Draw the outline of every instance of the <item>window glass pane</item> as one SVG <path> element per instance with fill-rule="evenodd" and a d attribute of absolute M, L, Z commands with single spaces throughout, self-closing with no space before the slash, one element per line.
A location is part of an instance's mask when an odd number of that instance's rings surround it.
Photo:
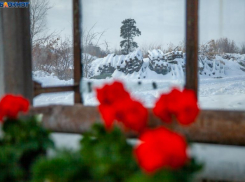
<path fill-rule="evenodd" d="M 245 36 L 244 32 L 245 26 L 245 0 L 200 0 L 199 11 L 199 67 L 199 100 L 202 108 L 207 109 L 227 109 L 231 110 L 234 109 L 245 110 Z"/>
<path fill-rule="evenodd" d="M 130 91 L 132 95 L 140 100 L 147 106 L 152 106 L 161 93 L 169 91 L 173 86 L 182 88 L 184 86 L 185 74 L 185 42 L 185 0 L 105 0 L 101 1 L 95 0 L 81 0 L 82 12 L 82 24 L 83 70 L 82 93 L 85 105 L 97 105 L 96 94 L 92 92 L 93 88 L 98 87 L 106 82 L 110 82 L 116 79 L 122 81 Z"/>
<path fill-rule="evenodd" d="M 31 0 L 30 4 L 31 26 L 32 50 L 33 79 L 38 82 L 42 84 L 42 86 L 47 87 L 69 85 L 73 85 L 73 65 L 72 32 L 72 1 L 62 0 Z M 73 92 L 61 92 L 63 93 L 42 94 L 34 98 L 34 106 L 37 106 L 53 104 L 73 104 Z"/>

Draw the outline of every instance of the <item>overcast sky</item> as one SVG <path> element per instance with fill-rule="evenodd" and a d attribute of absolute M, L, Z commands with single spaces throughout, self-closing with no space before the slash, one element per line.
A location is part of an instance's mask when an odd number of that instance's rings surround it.
<path fill-rule="evenodd" d="M 73 38 L 72 37 L 72 0 L 50 0 L 50 5 L 53 7 L 48 11 L 47 20 L 47 27 L 49 30 L 50 31 L 55 31 L 60 32 L 62 37 L 66 37 L 65 36 Z"/>
<path fill-rule="evenodd" d="M 94 31 L 98 32 L 102 31 L 106 31 L 102 40 L 108 40 L 111 49 L 118 48 L 121 40 L 120 35 L 120 29 L 121 23 L 124 19 L 131 18 L 135 19 L 138 27 L 143 35 L 135 39 L 140 47 L 145 44 L 161 44 L 164 46 L 171 42 L 177 44 L 185 39 L 185 0 L 82 0 L 82 8 L 83 18 L 82 27 L 88 29 L 95 24 L 96 24 Z M 211 39 L 216 39 L 222 37 L 227 37 L 236 41 L 238 45 L 245 41 L 245 0 L 200 0 L 199 9 L 199 31 L 200 43 L 204 43 Z M 48 19 L 48 29 L 53 30 L 62 31 L 62 36 L 72 36 L 72 0 L 50 0 L 53 7 L 49 12 Z"/>

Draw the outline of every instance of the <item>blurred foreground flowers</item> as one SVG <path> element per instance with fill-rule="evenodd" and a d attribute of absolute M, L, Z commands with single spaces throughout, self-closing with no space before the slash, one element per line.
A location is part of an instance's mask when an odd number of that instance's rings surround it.
<path fill-rule="evenodd" d="M 152 177 L 152 182 L 155 175 L 162 172 L 171 171 L 170 173 L 181 172 L 184 168 L 186 171 L 181 174 L 184 176 L 189 176 L 201 167 L 195 163 L 194 159 L 190 159 L 187 153 L 187 143 L 184 137 L 164 127 L 159 127 L 151 130 L 147 125 L 148 115 L 147 109 L 139 102 L 134 100 L 124 88 L 122 83 L 116 81 L 101 88 L 97 89 L 97 97 L 100 103 L 99 108 L 106 127 L 109 133 L 115 122 L 130 130 L 137 131 L 139 135 L 140 144 L 136 145 L 134 149 L 134 155 L 136 160 L 143 172 L 147 176 L 145 179 Z M 179 123 L 183 125 L 188 125 L 194 122 L 199 112 L 199 110 L 196 97 L 193 91 L 184 89 L 183 91 L 174 88 L 170 93 L 162 94 L 153 109 L 154 114 L 166 123 L 171 123 L 175 117 Z M 163 175 L 163 178 L 158 178 L 159 181 L 169 179 L 166 181 L 175 181 L 175 179 L 168 178 L 168 175 Z M 190 164 L 192 169 L 187 170 Z M 183 181 L 189 181 L 184 179 L 177 179 Z M 140 181 L 144 179 L 139 177 Z"/>
<path fill-rule="evenodd" d="M 162 126 L 155 128 L 148 127 L 148 109 L 143 106 L 140 102 L 132 98 L 129 93 L 124 87 L 122 83 L 116 81 L 110 84 L 107 84 L 100 88 L 96 89 L 99 103 L 98 108 L 102 117 L 104 124 L 98 123 L 94 124 L 89 131 L 84 133 L 77 151 L 55 149 L 53 142 L 50 140 L 48 131 L 42 128 L 36 117 L 23 115 L 19 119 L 19 112 L 27 112 L 29 106 L 28 101 L 21 97 L 8 95 L 3 98 L 0 103 L 0 120 L 2 121 L 4 134 L 0 141 L 0 165 L 4 172 L 0 171 L 0 181 L 23 181 L 42 182 L 46 181 L 59 182 L 78 182 L 82 181 L 89 182 L 93 181 L 110 182 L 160 182 L 164 181 L 173 182 L 187 182 L 192 181 L 196 173 L 201 169 L 201 165 L 197 163 L 195 159 L 190 157 L 187 152 L 188 144 L 183 136 Z M 156 103 L 153 109 L 153 113 L 165 123 L 170 123 L 175 119 L 181 124 L 185 126 L 194 122 L 199 112 L 196 98 L 194 93 L 189 90 L 181 90 L 173 89 L 170 93 L 162 95 Z M 124 134 L 128 132 L 134 132 L 140 137 L 130 142 Z M 47 149 L 54 149 L 54 155 L 50 156 L 46 156 Z M 23 165 L 28 161 L 28 165 Z"/>
<path fill-rule="evenodd" d="M 0 123 L 2 123 L 2 127 L 1 127 L 3 134 L 0 139 L 0 181 L 8 182 L 21 181 L 27 181 L 30 179 L 31 171 L 31 166 L 36 159 L 41 156 L 46 155 L 47 149 L 54 147 L 54 143 L 52 141 L 49 137 L 49 132 L 41 126 L 40 122 L 36 116 L 18 116 L 22 113 L 27 113 L 29 109 L 29 103 L 26 99 L 21 96 L 17 96 L 8 94 L 3 97 L 0 101 Z"/>

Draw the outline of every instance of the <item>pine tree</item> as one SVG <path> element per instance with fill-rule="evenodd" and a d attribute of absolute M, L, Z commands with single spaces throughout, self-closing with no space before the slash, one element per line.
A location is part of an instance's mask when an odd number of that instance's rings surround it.
<path fill-rule="evenodd" d="M 140 30 L 136 27 L 136 21 L 133 19 L 125 19 L 122 23 L 120 36 L 125 40 L 123 40 L 120 42 L 120 46 L 122 49 L 122 53 L 124 54 L 128 54 L 128 53 L 133 51 L 134 49 L 138 47 L 137 43 L 133 41 L 133 38 L 136 36 L 142 35 L 141 34 Z"/>

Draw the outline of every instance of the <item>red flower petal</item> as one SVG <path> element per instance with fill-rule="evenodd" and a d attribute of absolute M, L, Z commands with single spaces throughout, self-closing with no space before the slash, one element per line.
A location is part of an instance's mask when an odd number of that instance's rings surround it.
<path fill-rule="evenodd" d="M 111 130 L 111 129 L 113 125 L 114 120 L 115 122 L 115 111 L 112 107 L 108 106 L 106 106 L 100 105 L 99 108 L 99 110 L 103 119 L 106 129 Z"/>
<path fill-rule="evenodd" d="M 168 103 L 167 96 L 166 94 L 162 94 L 158 101 L 156 103 L 154 108 L 153 109 L 154 114 L 162 120 L 163 122 L 170 123 L 172 120 L 171 114 L 168 109 Z"/>
<path fill-rule="evenodd" d="M 179 102 L 182 96 L 182 91 L 181 93 L 178 89 L 174 88 L 173 88 L 171 92 L 168 94 L 167 95 L 167 107 L 169 108 L 167 108 L 169 112 L 171 112 L 173 114 L 177 112 L 178 112 L 180 105 L 180 103 Z"/>
<path fill-rule="evenodd" d="M 100 103 L 100 104 L 105 105 L 111 105 L 118 101 L 129 98 L 130 97 L 129 93 L 125 90 L 123 84 L 117 81 L 116 81 L 109 85 L 105 85 L 101 88 L 96 90 L 97 92 L 97 98 Z"/>
<path fill-rule="evenodd" d="M 167 161 L 166 156 L 162 154 L 160 150 L 157 150 L 156 146 L 150 146 L 146 143 L 143 143 L 136 148 L 134 152 L 137 157 L 139 165 L 148 173 L 152 173 L 162 168 L 162 163 L 166 162 Z"/>
<path fill-rule="evenodd" d="M 183 93 L 183 95 L 179 102 L 180 103 L 180 107 L 178 111 L 176 116 L 178 120 L 181 124 L 186 125 L 190 124 L 194 122 L 199 113 L 199 108 L 197 102 L 196 96 L 194 92 L 195 91 L 189 90 L 184 90 Z"/>
<path fill-rule="evenodd" d="M 19 113 L 22 112 L 27 112 L 29 108 L 29 104 L 28 100 L 24 98 L 21 96 L 16 96 L 9 94 L 3 97 L 0 102 L 0 120 L 3 120 L 5 117 L 15 119 L 17 118 Z"/>
<path fill-rule="evenodd" d="M 115 105 L 116 115 L 116 119 L 124 124 L 126 128 L 132 129 L 132 130 L 140 132 L 141 131 L 146 127 L 147 123 L 148 116 L 148 112 L 147 110 L 140 102 L 134 101 L 130 99 L 126 99 L 126 100 L 119 102 L 116 104 Z"/>
<path fill-rule="evenodd" d="M 176 117 L 181 124 L 186 125 L 193 123 L 198 115 L 199 111 L 196 95 L 195 95 L 194 91 L 190 90 L 186 90 L 186 89 L 181 92 L 177 89 L 173 89 L 170 93 L 166 94 L 162 94 L 158 101 L 157 101 L 153 110 L 154 114 L 157 116 L 164 122 L 170 123 L 172 120 L 172 115 Z"/>
<path fill-rule="evenodd" d="M 162 168 L 166 168 L 177 169 L 182 167 L 188 161 L 187 152 L 186 154 L 187 144 L 182 136 L 167 129 L 163 127 L 160 127 L 152 130 L 148 130 L 141 135 L 139 139 L 143 142 L 137 146 L 134 151 L 138 162 L 141 167 L 145 172 L 150 173 L 154 172 Z"/>
<path fill-rule="evenodd" d="M 99 109 L 101 113 L 103 120 L 104 118 L 106 128 L 109 129 L 112 127 L 114 121 L 116 120 L 123 123 L 125 127 L 136 131 L 142 131 L 146 126 L 148 115 L 147 109 L 140 103 L 136 101 L 134 101 L 130 98 L 130 94 L 125 90 L 122 83 L 118 82 L 115 82 L 109 85 L 108 84 L 99 89 L 97 89 L 97 96 L 98 100 L 100 103 Z"/>

